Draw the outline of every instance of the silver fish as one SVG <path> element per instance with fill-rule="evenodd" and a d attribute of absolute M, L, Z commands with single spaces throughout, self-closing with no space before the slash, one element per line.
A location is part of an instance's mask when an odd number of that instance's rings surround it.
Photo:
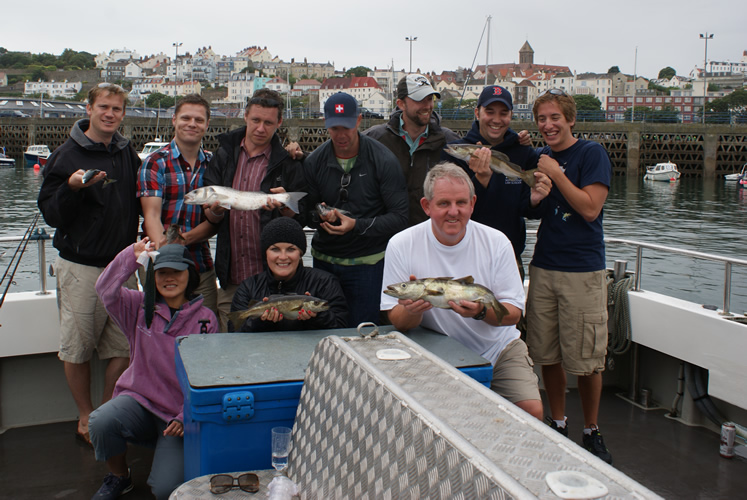
<path fill-rule="evenodd" d="M 248 318 L 259 318 L 266 310 L 275 308 L 282 314 L 284 319 L 297 320 L 299 312 L 302 310 L 306 311 L 321 312 L 329 309 L 329 303 L 322 299 L 313 296 L 289 294 L 287 295 L 271 295 L 268 301 L 251 301 L 245 310 L 232 312 L 228 316 L 236 329 L 239 329 L 241 325 Z"/>
<path fill-rule="evenodd" d="M 519 166 L 511 162 L 507 155 L 498 151 L 491 150 L 492 157 L 490 163 L 490 167 L 493 172 L 505 175 L 506 177 L 520 179 L 532 188 L 536 182 L 534 174 L 538 169 L 524 170 Z M 467 163 L 474 157 L 475 152 L 485 146 L 467 144 L 452 144 L 445 147 L 444 151 L 448 154 Z"/>
<path fill-rule="evenodd" d="M 84 184 L 88 183 L 91 179 L 102 171 L 98 169 L 90 169 L 85 171 L 82 179 L 82 183 Z M 111 183 L 116 182 L 116 179 L 112 179 L 107 176 L 103 181 L 103 185 L 104 187 Z"/>
<path fill-rule="evenodd" d="M 182 235 L 180 230 L 180 226 L 176 224 L 171 224 L 167 230 L 165 234 L 166 240 L 166 244 L 170 244 L 174 243 L 182 245 L 185 245 L 186 241 Z"/>
<path fill-rule="evenodd" d="M 262 192 L 247 192 L 221 186 L 208 186 L 193 190 L 185 195 L 184 200 L 186 204 L 193 204 L 201 205 L 219 202 L 220 206 L 227 209 L 242 210 L 256 210 L 265 206 L 268 198 L 278 201 L 284 204 L 294 212 L 299 214 L 298 201 L 308 193 L 302 192 L 294 192 L 270 194 Z"/>
<path fill-rule="evenodd" d="M 318 214 L 322 217 L 326 216 L 334 210 L 336 209 L 339 213 L 348 217 L 350 217 L 353 215 L 349 211 L 333 207 L 328 206 L 321 203 L 316 204 L 316 210 Z"/>
<path fill-rule="evenodd" d="M 492 308 L 499 323 L 508 312 L 506 308 L 498 302 L 493 293 L 487 288 L 479 284 L 475 284 L 471 275 L 455 280 L 449 277 L 431 278 L 425 278 L 388 285 L 384 293 L 398 299 L 410 299 L 414 301 L 422 299 L 437 308 L 450 309 L 449 301 L 459 304 L 463 300 L 482 303 Z"/>

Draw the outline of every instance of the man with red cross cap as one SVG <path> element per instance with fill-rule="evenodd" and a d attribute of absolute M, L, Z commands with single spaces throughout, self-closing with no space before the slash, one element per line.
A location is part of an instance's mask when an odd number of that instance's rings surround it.
<path fill-rule="evenodd" d="M 392 236 L 406 227 L 408 220 L 408 202 L 405 178 L 395 156 L 381 143 L 359 133 L 358 128 L 361 122 L 358 104 L 354 96 L 341 92 L 329 97 L 324 105 L 325 125 L 331 137 L 304 160 L 304 173 L 307 185 L 307 206 L 312 207 L 322 204 L 331 210 L 322 209 L 316 221 L 312 216 L 309 225 L 317 229 L 312 240 L 313 266 L 338 276 L 348 303 L 350 328 L 362 322 L 379 322 L 379 303 L 386 245 Z"/>

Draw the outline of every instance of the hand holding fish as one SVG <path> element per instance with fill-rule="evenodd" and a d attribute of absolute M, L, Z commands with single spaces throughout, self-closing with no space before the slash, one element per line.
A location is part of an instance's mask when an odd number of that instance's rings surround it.
<path fill-rule="evenodd" d="M 107 175 L 105 171 L 95 171 L 91 170 L 87 171 L 79 169 L 68 178 L 68 186 L 74 191 L 79 191 L 80 189 L 89 187 L 106 179 Z"/>
<path fill-rule="evenodd" d="M 152 246 L 149 242 L 150 242 L 149 238 L 146 236 L 140 240 L 134 243 L 133 247 L 134 253 L 135 258 L 138 259 L 143 252 L 148 252 Z"/>
<path fill-rule="evenodd" d="M 491 157 L 491 152 L 489 148 L 483 147 L 472 154 L 470 158 L 469 165 L 470 169 L 475 173 L 475 176 L 482 186 L 487 188 L 488 185 L 493 172 L 490 167 Z M 479 141 L 476 145 L 482 145 Z"/>
<path fill-rule="evenodd" d="M 295 213 L 290 209 L 283 203 L 274 198 L 268 197 L 267 202 L 266 209 L 269 210 L 279 209 L 282 215 L 292 217 Z M 270 188 L 270 192 L 273 194 L 286 193 L 285 188 L 281 187 L 277 187 L 275 188 Z"/>
<path fill-rule="evenodd" d="M 544 198 L 548 196 L 552 188 L 552 180 L 545 174 L 538 171 L 534 173 L 536 184 L 530 189 L 530 202 L 532 207 L 536 207 Z"/>
<path fill-rule="evenodd" d="M 354 229 L 357 220 L 344 214 L 335 208 L 332 210 L 324 217 L 325 221 L 320 224 L 320 227 L 332 235 L 342 235 Z M 334 225 L 327 221 L 331 220 L 339 220 L 339 225 Z"/>
<path fill-rule="evenodd" d="M 556 160 L 545 154 L 540 155 L 538 163 L 538 170 L 548 176 L 551 180 L 556 178 L 556 183 L 559 175 L 564 175 L 564 171 Z"/>

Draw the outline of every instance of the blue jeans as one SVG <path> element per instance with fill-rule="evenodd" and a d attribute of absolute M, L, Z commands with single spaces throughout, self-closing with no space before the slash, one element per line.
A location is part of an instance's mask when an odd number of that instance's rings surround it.
<path fill-rule="evenodd" d="M 349 311 L 349 318 L 348 327 L 354 328 L 363 322 L 372 322 L 379 325 L 381 294 L 384 264 L 384 259 L 373 265 L 361 265 L 347 266 L 336 264 L 332 264 L 313 258 L 313 267 L 326 271 L 338 277 L 344 294 L 347 300 Z"/>
<path fill-rule="evenodd" d="M 157 499 L 167 499 L 173 490 L 184 482 L 184 453 L 183 438 L 162 435 L 168 424 L 156 416 L 131 397 L 126 395 L 120 395 L 104 404 L 91 413 L 89 419 L 89 431 L 97 461 L 103 461 L 126 452 L 128 442 L 156 449 L 148 482 L 152 492 Z"/>

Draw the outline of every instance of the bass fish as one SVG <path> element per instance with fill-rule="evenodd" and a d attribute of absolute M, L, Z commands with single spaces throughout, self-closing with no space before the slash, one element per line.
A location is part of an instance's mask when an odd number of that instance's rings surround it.
<path fill-rule="evenodd" d="M 305 311 L 321 312 L 329 309 L 329 303 L 322 299 L 307 295 L 286 294 L 288 295 L 271 295 L 268 301 L 251 301 L 246 310 L 231 312 L 228 316 L 236 329 L 248 318 L 259 318 L 266 310 L 275 308 L 282 314 L 284 319 L 293 320 L 297 320 L 300 312 Z"/>
<path fill-rule="evenodd" d="M 82 182 L 84 184 L 88 183 L 91 179 L 102 171 L 98 169 L 91 169 L 85 171 L 83 175 Z M 105 187 L 111 183 L 116 182 L 116 179 L 112 179 L 107 176 L 103 181 L 103 187 Z"/>
<path fill-rule="evenodd" d="M 471 275 L 455 280 L 449 277 L 419 279 L 388 285 L 384 293 L 398 299 L 409 299 L 415 301 L 422 299 L 437 308 L 452 309 L 448 302 L 452 301 L 458 304 L 463 300 L 482 303 L 493 310 L 499 323 L 508 312 L 506 308 L 498 302 L 493 293 L 487 287 L 475 283 Z"/>
<path fill-rule="evenodd" d="M 491 156 L 490 167 L 493 172 L 504 175 L 509 178 L 520 179 L 531 187 L 534 187 L 536 181 L 534 174 L 538 169 L 522 170 L 521 167 L 511 162 L 507 155 L 498 151 L 491 150 Z M 467 163 L 475 156 L 475 152 L 484 147 L 483 146 L 468 144 L 450 144 L 443 150 L 448 154 Z"/>
<path fill-rule="evenodd" d="M 193 190 L 185 195 L 184 200 L 186 204 L 198 205 L 211 204 L 217 201 L 222 208 L 238 210 L 256 210 L 265 206 L 268 198 L 279 202 L 291 209 L 294 213 L 299 213 L 298 201 L 308 193 L 302 192 L 293 192 L 269 194 L 262 192 L 245 192 L 222 186 L 208 186 Z"/>

